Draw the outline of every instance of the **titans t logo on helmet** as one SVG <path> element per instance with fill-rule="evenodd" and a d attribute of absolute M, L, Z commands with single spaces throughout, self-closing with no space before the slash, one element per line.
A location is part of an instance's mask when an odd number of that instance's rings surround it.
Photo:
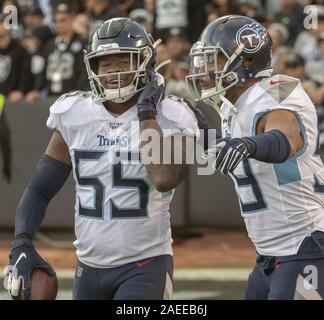
<path fill-rule="evenodd" d="M 240 28 L 236 36 L 236 41 L 238 45 L 243 44 L 244 46 L 243 51 L 247 52 L 248 53 L 253 53 L 258 51 L 262 45 L 267 32 L 266 31 L 263 27 L 256 23 L 250 23 L 252 24 L 247 24 Z"/>

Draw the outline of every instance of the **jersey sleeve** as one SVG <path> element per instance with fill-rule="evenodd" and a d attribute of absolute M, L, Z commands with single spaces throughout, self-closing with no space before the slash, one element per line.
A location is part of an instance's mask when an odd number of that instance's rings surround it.
<path fill-rule="evenodd" d="M 199 130 L 196 118 L 194 114 L 191 110 L 187 103 L 180 98 L 173 96 L 169 96 L 161 102 L 158 108 L 158 113 L 157 120 L 163 132 L 164 137 L 175 136 L 173 135 L 195 136 L 199 139 Z"/>
<path fill-rule="evenodd" d="M 264 108 L 264 112 L 267 112 L 278 109 L 283 109 L 298 112 L 302 111 L 306 106 L 310 100 L 303 88 L 300 82 L 300 80 L 295 78 L 284 75 L 279 74 L 274 76 L 267 80 L 265 80 L 260 83 L 260 87 L 266 92 L 266 95 L 262 95 L 262 99 L 263 103 L 261 104 Z"/>
<path fill-rule="evenodd" d="M 254 115 L 253 122 L 253 126 L 251 134 L 254 135 L 256 131 L 256 125 L 259 120 L 268 113 L 272 111 L 281 109 L 291 111 L 295 113 L 298 121 L 302 122 L 303 118 L 309 113 L 309 109 L 313 105 L 309 97 L 303 88 L 299 80 L 285 75 L 279 74 L 264 80 L 260 83 L 261 91 L 253 97 L 249 104 L 254 105 L 253 110 Z"/>
<path fill-rule="evenodd" d="M 259 98 L 259 103 L 255 102 L 253 124 L 251 132 L 252 136 L 256 134 L 256 130 L 257 122 L 266 114 L 272 111 L 282 109 L 294 112 L 300 127 L 301 133 L 304 139 L 304 147 L 297 154 L 297 156 L 303 155 L 307 152 L 313 152 L 316 148 L 316 143 L 318 131 L 317 128 L 317 119 L 316 108 L 302 86 L 298 79 L 283 75 L 277 75 L 261 82 L 260 87 L 264 90 Z"/>

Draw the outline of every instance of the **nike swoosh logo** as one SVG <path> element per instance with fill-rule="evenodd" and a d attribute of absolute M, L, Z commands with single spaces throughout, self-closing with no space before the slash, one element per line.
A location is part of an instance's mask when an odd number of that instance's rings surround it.
<path fill-rule="evenodd" d="M 15 268 L 16 266 L 20 261 L 22 258 L 28 259 L 27 258 L 27 256 L 25 252 L 22 252 L 19 256 L 14 266 Z"/>
<path fill-rule="evenodd" d="M 136 262 L 137 267 L 142 267 L 147 264 L 151 262 L 152 260 L 153 262 L 153 259 L 149 259 L 149 260 L 142 261 L 140 262 Z"/>
<path fill-rule="evenodd" d="M 270 80 L 270 85 L 273 85 L 284 82 L 287 82 L 287 80 L 282 80 L 276 81 Z"/>

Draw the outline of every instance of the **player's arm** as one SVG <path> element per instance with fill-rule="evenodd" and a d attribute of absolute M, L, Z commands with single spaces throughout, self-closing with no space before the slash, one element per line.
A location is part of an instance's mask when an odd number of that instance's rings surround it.
<path fill-rule="evenodd" d="M 143 149 L 148 142 L 143 134 L 147 130 L 153 130 L 158 136 L 160 146 L 159 151 L 159 163 L 153 163 L 149 161 L 151 159 L 146 159 L 147 155 L 146 152 L 142 152 L 141 155 L 147 171 L 154 184 L 158 191 L 165 192 L 174 188 L 183 181 L 188 171 L 188 167 L 183 164 L 176 164 L 171 162 L 170 164 L 164 164 L 162 160 L 164 159 L 164 153 L 171 155 L 171 159 L 173 159 L 174 149 L 173 137 L 167 138 L 163 136 L 163 133 L 156 119 L 157 110 L 156 109 L 157 105 L 161 102 L 164 96 L 164 84 L 158 84 L 158 79 L 156 75 L 153 71 L 148 71 L 149 75 L 150 81 L 141 94 L 138 101 L 138 116 L 140 124 L 141 140 L 141 149 Z M 186 142 L 184 136 L 182 139 L 182 159 L 185 159 Z M 165 140 L 170 139 L 169 143 Z"/>
<path fill-rule="evenodd" d="M 304 142 L 300 126 L 297 120 L 295 113 L 291 111 L 282 109 L 278 109 L 268 113 L 259 120 L 257 124 L 257 134 L 254 136 L 230 139 L 226 139 L 217 144 L 220 150 L 215 163 L 215 168 L 220 169 L 222 173 L 232 172 L 243 159 L 250 158 L 269 163 L 281 163 L 293 156 L 303 147 Z"/>
<path fill-rule="evenodd" d="M 279 109 L 270 112 L 260 119 L 257 125 L 256 131 L 258 136 L 268 132 L 274 131 L 278 131 L 287 138 L 289 143 L 290 151 L 288 158 L 292 157 L 304 146 L 304 141 L 300 126 L 296 117 L 295 112 L 283 109 Z"/>
<path fill-rule="evenodd" d="M 50 201 L 61 188 L 63 186 L 71 171 L 71 162 L 68 149 L 60 133 L 54 131 L 52 137 L 45 153 L 41 158 L 37 165 L 30 181 L 17 207 L 15 222 L 15 237 L 9 257 L 9 263 L 6 286 L 12 297 L 17 299 L 21 285 L 24 299 L 29 299 L 30 292 L 29 277 L 31 270 L 35 268 L 42 268 L 50 275 L 56 274 L 47 262 L 39 256 L 33 246 L 32 239 L 42 222 L 46 212 L 47 207 Z"/>
<path fill-rule="evenodd" d="M 68 149 L 60 133 L 54 131 L 46 151 L 37 165 L 30 181 L 17 207 L 15 225 L 15 236 L 23 233 L 27 234 L 32 238 L 40 225 L 45 215 L 46 209 L 50 201 L 61 188 L 64 184 L 70 173 L 71 169 L 71 162 Z"/>
<path fill-rule="evenodd" d="M 169 191 L 179 185 L 183 181 L 186 176 L 188 172 L 188 166 L 184 164 L 175 164 L 171 162 L 170 164 L 163 164 L 164 154 L 170 154 L 170 159 L 174 159 L 175 137 L 171 137 L 165 138 L 159 125 L 156 120 L 150 119 L 152 120 L 145 120 L 140 122 L 140 131 L 144 133 L 144 130 L 153 130 L 158 133 L 160 148 L 157 148 L 160 152 L 158 156 L 159 163 L 153 163 L 148 161 L 151 159 L 145 159 L 145 156 L 148 156 L 146 152 L 142 152 L 141 155 L 147 171 L 154 184 L 158 191 L 163 192 Z M 184 163 L 186 157 L 185 153 L 186 147 L 186 140 L 191 138 L 182 137 L 182 153 L 181 158 Z M 141 148 L 144 148 L 147 143 L 150 143 L 146 139 L 141 141 Z"/>

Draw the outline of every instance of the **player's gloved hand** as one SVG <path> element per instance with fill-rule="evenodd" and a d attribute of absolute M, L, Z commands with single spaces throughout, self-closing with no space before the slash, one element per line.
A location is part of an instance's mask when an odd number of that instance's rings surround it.
<path fill-rule="evenodd" d="M 156 108 L 163 99 L 165 94 L 165 87 L 164 80 L 162 81 L 158 77 L 157 73 L 150 69 L 147 71 L 149 79 L 149 83 L 146 86 L 141 93 L 139 97 L 137 106 L 138 108 L 138 117 L 140 121 L 151 119 L 155 119 L 157 112 Z"/>
<path fill-rule="evenodd" d="M 41 268 L 45 271 L 51 276 L 55 276 L 55 272 L 52 268 L 37 252 L 34 248 L 31 238 L 26 234 L 18 235 L 12 243 L 12 247 L 11 251 L 9 255 L 9 265 L 7 268 L 7 272 L 4 284 L 10 295 L 14 299 L 19 299 L 20 288 L 22 289 L 22 293 L 24 300 L 28 300 L 30 297 L 30 275 L 31 271 L 35 268 Z"/>
<path fill-rule="evenodd" d="M 249 157 L 249 151 L 243 139 L 235 138 L 231 139 L 226 137 L 225 139 L 221 139 L 217 141 L 215 148 L 216 152 L 216 160 L 213 165 L 215 169 L 220 169 L 221 173 L 224 174 L 231 173 L 238 165 L 242 160 Z"/>

